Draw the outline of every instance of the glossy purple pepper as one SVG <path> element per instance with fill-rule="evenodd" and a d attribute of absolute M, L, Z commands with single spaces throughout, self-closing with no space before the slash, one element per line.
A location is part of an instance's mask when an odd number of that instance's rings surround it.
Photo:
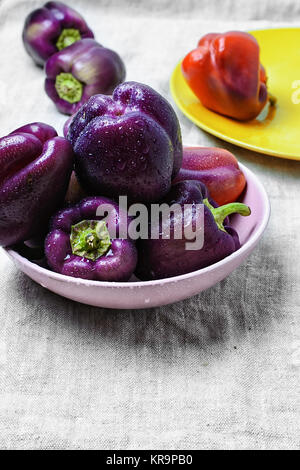
<path fill-rule="evenodd" d="M 45 68 L 46 73 L 45 88 L 46 92 L 55 104 L 58 110 L 65 114 L 73 114 L 93 95 L 100 93 L 107 95 L 111 94 L 117 85 L 124 81 L 126 73 L 124 63 L 118 54 L 112 50 L 105 48 L 92 39 L 83 39 L 60 51 L 50 57 L 47 62 Z"/>
<path fill-rule="evenodd" d="M 23 31 L 23 42 L 26 50 L 37 65 L 43 66 L 47 59 L 57 52 L 69 46 L 75 42 L 85 38 L 93 38 L 94 35 L 80 14 L 73 9 L 61 2 L 47 2 L 43 7 L 35 10 L 28 15 L 26 19 Z"/>
<path fill-rule="evenodd" d="M 6 246 L 25 241 L 40 233 L 47 227 L 49 219 L 63 201 L 66 193 L 73 165 L 73 154 L 72 147 L 64 137 L 58 137 L 54 128 L 42 123 L 32 123 L 19 128 L 12 133 L 0 139 L 0 246 Z"/>
<path fill-rule="evenodd" d="M 127 231 L 129 220 L 125 211 L 114 202 L 106 198 L 100 197 L 91 197 L 83 200 L 76 205 L 59 211 L 52 219 L 50 226 L 50 231 L 45 241 L 45 253 L 48 264 L 52 270 L 67 276 L 100 281 L 127 281 L 134 272 L 137 262 L 137 252 L 134 242 L 129 239 L 119 239 L 121 227 Z M 104 205 L 110 207 L 109 214 L 105 221 L 97 215 L 99 207 Z M 111 235 L 110 229 L 115 233 Z"/>
<path fill-rule="evenodd" d="M 68 137 L 75 152 L 75 170 L 82 187 L 87 191 L 97 194 L 104 194 L 110 197 L 115 197 L 126 194 L 131 202 L 155 202 L 167 194 L 171 186 L 171 181 L 177 174 L 180 168 L 182 160 L 182 141 L 179 121 L 171 105 L 158 93 L 147 85 L 135 82 L 125 82 L 117 87 L 111 97 L 100 95 L 93 96 L 76 114 L 69 125 Z"/>
<path fill-rule="evenodd" d="M 206 187 L 203 183 L 194 181 L 185 181 L 174 184 L 170 192 L 163 202 L 169 205 L 178 204 L 182 210 L 186 204 L 192 205 L 183 218 L 171 214 L 170 233 L 170 239 L 162 238 L 163 229 L 166 219 L 162 219 L 158 225 L 159 239 L 139 240 L 138 245 L 139 261 L 136 273 L 137 277 L 143 280 L 159 279 L 181 275 L 209 266 L 225 258 L 240 248 L 240 241 L 237 233 L 229 224 L 227 216 L 231 214 L 236 213 L 246 216 L 250 215 L 251 211 L 246 205 L 239 203 L 232 203 L 218 207 L 210 198 Z M 187 250 L 186 243 L 191 241 L 184 237 L 176 239 L 175 234 L 176 225 L 180 224 L 180 228 L 189 226 L 192 228 L 197 226 L 203 228 L 204 240 L 202 248 Z M 202 211 L 196 212 L 196 204 L 203 205 L 202 219 L 200 219 Z"/>

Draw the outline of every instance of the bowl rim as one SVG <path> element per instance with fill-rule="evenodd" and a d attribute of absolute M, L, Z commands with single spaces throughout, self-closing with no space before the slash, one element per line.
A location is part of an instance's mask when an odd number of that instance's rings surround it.
<path fill-rule="evenodd" d="M 144 281 L 131 281 L 125 282 L 88 280 L 64 275 L 40 266 L 30 261 L 11 248 L 3 248 L 6 253 L 11 257 L 37 273 L 43 274 L 59 282 L 70 283 L 87 287 L 123 288 L 139 288 L 151 286 L 164 285 L 190 279 L 198 276 L 200 273 L 204 275 L 213 271 L 230 262 L 235 258 L 239 257 L 249 250 L 251 246 L 255 246 L 265 230 L 268 224 L 271 210 L 270 203 L 267 193 L 263 185 L 254 172 L 249 169 L 243 164 L 238 162 L 241 169 L 244 172 L 247 182 L 249 177 L 255 181 L 255 185 L 258 187 L 263 199 L 264 212 L 263 217 L 257 230 L 250 237 L 244 245 L 238 250 L 222 260 L 207 267 L 181 275 L 156 280 Z M 200 147 L 196 145 L 186 145 L 183 147 L 196 148 Z"/>

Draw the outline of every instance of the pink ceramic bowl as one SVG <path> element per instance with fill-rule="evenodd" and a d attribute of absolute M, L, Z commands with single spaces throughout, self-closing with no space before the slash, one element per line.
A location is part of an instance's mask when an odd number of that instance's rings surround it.
<path fill-rule="evenodd" d="M 40 285 L 60 295 L 78 302 L 100 307 L 120 309 L 140 309 L 170 304 L 185 299 L 211 287 L 226 277 L 246 259 L 258 243 L 268 223 L 270 212 L 270 205 L 265 189 L 254 174 L 242 164 L 239 164 L 247 179 L 247 187 L 242 201 L 251 207 L 252 213 L 249 217 L 234 216 L 232 220 L 233 226 L 237 229 L 242 246 L 239 250 L 223 260 L 211 266 L 188 274 L 156 281 L 136 282 L 126 282 L 128 283 L 91 281 L 64 276 L 38 266 L 11 249 L 6 250 L 7 254 L 14 262 L 17 267 Z"/>

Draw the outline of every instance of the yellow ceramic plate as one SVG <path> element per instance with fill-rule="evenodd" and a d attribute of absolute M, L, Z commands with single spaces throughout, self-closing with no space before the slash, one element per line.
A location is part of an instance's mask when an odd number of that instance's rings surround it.
<path fill-rule="evenodd" d="M 275 29 L 251 31 L 252 35 L 258 40 L 261 52 L 261 61 L 267 70 L 269 91 L 277 98 L 276 108 L 266 108 L 257 119 L 243 123 L 224 117 L 205 108 L 187 85 L 181 71 L 181 63 L 177 65 L 172 75 L 170 84 L 173 97 L 177 105 L 187 117 L 204 130 L 226 141 L 251 150 L 279 157 L 300 160 L 300 28 L 290 28 L 286 29 Z"/>

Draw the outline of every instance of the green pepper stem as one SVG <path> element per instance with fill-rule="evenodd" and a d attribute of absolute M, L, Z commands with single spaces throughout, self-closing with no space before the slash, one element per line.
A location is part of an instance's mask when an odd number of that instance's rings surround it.
<path fill-rule="evenodd" d="M 76 103 L 80 101 L 82 96 L 83 88 L 82 83 L 75 78 L 71 73 L 61 73 L 56 76 L 55 87 L 58 94 L 60 98 L 70 103 Z"/>
<path fill-rule="evenodd" d="M 242 203 L 237 202 L 231 203 L 215 208 L 209 203 L 208 199 L 206 199 L 202 202 L 209 208 L 213 215 L 216 223 L 219 229 L 226 232 L 226 231 L 223 225 L 224 219 L 229 216 L 235 213 L 239 214 L 243 216 L 250 216 L 251 212 L 250 208 L 246 205 Z"/>
<path fill-rule="evenodd" d="M 57 47 L 59 51 L 67 47 L 80 40 L 81 40 L 81 35 L 79 31 L 79 30 L 71 28 L 67 29 L 66 27 L 61 33 L 56 43 L 56 47 Z"/>
<path fill-rule="evenodd" d="M 70 240 L 73 254 L 91 260 L 95 261 L 99 258 L 107 253 L 111 245 L 111 239 L 105 221 L 84 220 L 79 223 L 73 226 L 72 225 Z"/>

